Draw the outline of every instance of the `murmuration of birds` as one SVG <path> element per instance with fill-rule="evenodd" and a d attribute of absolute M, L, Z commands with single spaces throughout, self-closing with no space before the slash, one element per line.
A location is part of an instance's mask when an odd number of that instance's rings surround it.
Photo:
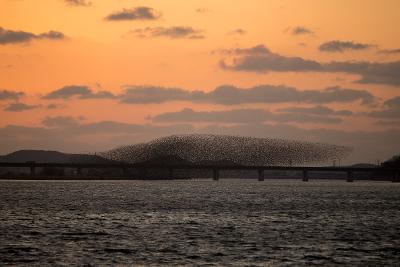
<path fill-rule="evenodd" d="M 210 162 L 229 162 L 240 165 L 251 166 L 293 166 L 297 165 L 302 166 L 314 164 L 332 163 L 334 161 L 340 160 L 348 156 L 353 151 L 349 147 L 330 144 L 317 143 L 279 139 L 221 135 L 201 134 L 191 134 L 187 135 L 175 135 L 156 139 L 147 143 L 136 144 L 124 146 L 102 153 L 101 156 L 111 160 L 129 163 L 140 163 L 152 160 L 157 158 L 174 157 L 193 163 Z"/>

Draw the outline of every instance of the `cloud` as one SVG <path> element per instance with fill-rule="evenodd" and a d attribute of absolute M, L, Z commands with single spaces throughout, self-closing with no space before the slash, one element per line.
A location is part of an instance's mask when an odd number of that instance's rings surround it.
<path fill-rule="evenodd" d="M 13 67 L 15 66 L 11 64 L 7 64 L 5 65 L 1 65 L 0 68 L 3 68 L 8 69 Z"/>
<path fill-rule="evenodd" d="M 356 43 L 352 41 L 341 41 L 335 40 L 333 41 L 325 42 L 319 46 L 319 50 L 323 52 L 343 52 L 349 50 L 365 50 L 370 48 L 374 46 L 375 45 L 368 44 Z"/>
<path fill-rule="evenodd" d="M 148 118 L 155 122 L 196 122 L 219 123 L 261 123 L 266 121 L 283 122 L 319 123 L 328 124 L 343 122 L 340 118 L 336 118 L 325 116 L 319 116 L 307 114 L 287 113 L 275 113 L 261 109 L 236 109 L 225 111 L 197 111 L 187 108 L 180 111 L 164 113 Z"/>
<path fill-rule="evenodd" d="M 69 130 L 70 134 L 81 135 L 90 135 L 114 133 L 134 134 L 135 133 L 146 132 L 152 129 L 156 130 L 160 127 L 156 126 L 153 126 L 137 124 L 132 124 L 113 121 L 102 121 L 91 123 L 83 123 L 85 117 L 59 116 L 53 117 L 45 117 L 42 121 L 42 125 L 53 129 L 54 128 L 62 130 Z"/>
<path fill-rule="evenodd" d="M 173 39 L 181 39 L 185 38 L 190 39 L 201 39 L 205 38 L 202 30 L 198 30 L 191 27 L 185 26 L 174 26 L 170 27 L 148 27 L 141 29 L 137 29 L 130 32 L 132 33 L 138 37 L 142 38 L 157 37 L 167 37 Z"/>
<path fill-rule="evenodd" d="M 247 33 L 247 31 L 243 29 L 239 28 L 236 29 L 228 33 L 230 35 L 246 35 Z"/>
<path fill-rule="evenodd" d="M 42 125 L 49 127 L 68 127 L 75 126 L 79 125 L 80 121 L 83 120 L 83 117 L 79 117 L 77 118 L 69 116 L 57 116 L 53 117 L 47 117 L 42 120 Z"/>
<path fill-rule="evenodd" d="M 211 12 L 211 10 L 206 8 L 197 8 L 195 11 L 198 13 L 206 13 Z"/>
<path fill-rule="evenodd" d="M 353 114 L 353 112 L 348 110 L 339 110 L 337 111 L 327 107 L 321 106 L 315 106 L 311 107 L 291 107 L 279 109 L 278 111 L 283 112 L 291 113 L 310 114 L 322 116 L 349 116 Z"/>
<path fill-rule="evenodd" d="M 276 103 L 293 102 L 314 103 L 351 102 L 361 100 L 363 104 L 369 104 L 373 102 L 375 98 L 370 93 L 366 91 L 350 89 L 346 89 L 338 87 L 332 87 L 321 90 L 307 90 L 301 91 L 292 87 L 267 85 L 261 85 L 245 89 L 243 89 L 232 86 L 220 86 L 213 91 L 208 93 L 208 97 L 215 100 L 215 102 L 223 104 L 259 103 Z"/>
<path fill-rule="evenodd" d="M 68 5 L 75 6 L 90 6 L 91 4 L 92 3 L 86 0 L 64 0 Z"/>
<path fill-rule="evenodd" d="M 400 54 L 400 49 L 386 49 L 382 50 L 380 50 L 377 52 L 384 54 Z"/>
<path fill-rule="evenodd" d="M 172 112 L 164 113 L 157 115 L 153 117 L 148 117 L 154 122 L 210 122 L 233 123 L 248 123 L 261 122 L 265 121 L 266 113 L 264 110 L 258 109 L 240 109 L 225 111 L 195 111 L 189 108 L 187 108 L 177 112 Z"/>
<path fill-rule="evenodd" d="M 400 72 L 400 61 L 395 61 L 393 62 L 382 63 L 368 62 L 333 62 L 324 64 L 324 68 L 326 72 L 340 72 L 352 74 L 357 74 L 362 77 L 356 82 L 367 84 L 383 84 L 395 86 L 400 86 L 400 75 L 398 75 Z"/>
<path fill-rule="evenodd" d="M 142 104 L 163 103 L 173 101 L 189 101 L 193 99 L 195 95 L 199 95 L 199 97 L 202 97 L 204 93 L 202 91 L 190 92 L 182 89 L 176 88 L 168 88 L 153 86 L 129 86 L 121 96 L 120 94 L 120 102 L 128 104 Z"/>
<path fill-rule="evenodd" d="M 291 30 L 291 34 L 294 35 L 307 35 L 315 33 L 311 30 L 303 26 L 298 26 L 296 27 Z"/>
<path fill-rule="evenodd" d="M 28 42 L 34 39 L 38 36 L 32 33 L 21 31 L 17 31 L 7 30 L 3 28 L 0 27 L 0 44 L 4 45 L 5 44 L 19 43 Z"/>
<path fill-rule="evenodd" d="M 390 119 L 400 119 L 400 96 L 396 96 L 396 97 L 386 100 L 383 104 L 383 109 L 371 111 L 367 113 L 364 113 L 364 115 L 375 118 Z"/>
<path fill-rule="evenodd" d="M 21 112 L 34 109 L 41 107 L 40 105 L 30 105 L 22 103 L 12 103 L 10 104 L 4 108 L 4 111 L 13 112 Z"/>
<path fill-rule="evenodd" d="M 40 34 L 39 33 L 38 38 L 47 39 L 51 39 L 55 40 L 60 39 L 64 39 L 65 37 L 63 33 L 55 31 L 48 31 L 50 32 Z"/>
<path fill-rule="evenodd" d="M 112 99 L 116 97 L 110 92 L 106 91 L 93 92 L 93 90 L 86 86 L 74 85 L 69 85 L 56 90 L 49 93 L 42 98 L 45 99 L 69 99 L 74 97 L 78 97 L 80 99 Z"/>
<path fill-rule="evenodd" d="M 242 48 L 228 49 L 224 49 L 216 51 L 216 52 L 220 52 L 221 54 L 236 55 L 267 55 L 271 53 L 271 51 L 265 46 L 260 44 L 256 46 L 248 48 Z"/>
<path fill-rule="evenodd" d="M 105 18 L 106 20 L 111 21 L 122 21 L 143 20 L 157 20 L 161 17 L 161 13 L 158 12 L 152 8 L 148 7 L 140 6 L 141 7 L 137 7 L 130 9 L 124 9 L 121 11 L 116 12 L 109 15 Z"/>
<path fill-rule="evenodd" d="M 65 100 L 74 99 L 113 99 L 125 104 L 158 104 L 177 101 L 186 101 L 196 103 L 207 103 L 223 105 L 256 104 L 295 103 L 323 104 L 332 103 L 350 103 L 358 101 L 365 106 L 377 103 L 377 98 L 367 91 L 343 88 L 339 87 L 331 87 L 320 90 L 313 89 L 305 90 L 300 90 L 293 87 L 282 85 L 261 85 L 247 88 L 243 88 L 230 85 L 222 85 L 208 92 L 200 90 L 196 90 L 192 91 L 179 88 L 154 86 L 126 86 L 124 91 L 119 94 L 114 94 L 108 91 L 94 91 L 90 87 L 81 85 L 69 85 L 50 92 L 41 98 L 49 101 L 59 99 Z M 25 93 L 8 91 L 0 91 L 0 100 L 18 100 Z M 307 111 L 303 109 L 303 113 L 321 112 L 319 113 L 328 112 L 327 108 L 321 107 L 315 107 Z M 47 109 L 54 109 L 62 107 L 62 105 L 52 103 L 46 105 Z M 340 111 L 343 116 L 346 111 Z"/>
<path fill-rule="evenodd" d="M 358 90 L 335 87 L 327 88 L 323 90 L 305 90 L 301 91 L 295 88 L 282 85 L 277 86 L 271 85 L 261 85 L 249 88 L 240 88 L 228 85 L 224 85 L 216 88 L 212 91 L 208 92 L 198 91 L 189 91 L 177 88 L 150 87 L 145 87 L 141 86 L 137 87 L 132 86 L 127 88 L 125 92 L 119 96 L 120 102 L 130 104 L 139 104 L 162 103 L 174 101 L 187 101 L 205 103 L 209 103 L 225 105 L 232 105 L 248 103 L 288 103 L 292 102 L 299 103 L 311 103 L 318 104 L 339 102 L 344 103 L 359 101 L 363 104 L 371 104 L 375 102 L 376 98 L 368 92 L 363 90 Z"/>
<path fill-rule="evenodd" d="M 288 57 L 273 53 L 266 47 L 262 45 L 258 45 L 254 47 L 241 49 L 236 49 L 232 50 L 233 54 L 242 56 L 234 59 L 232 65 L 227 65 L 224 60 L 220 60 L 220 67 L 227 70 L 240 71 L 260 72 L 261 73 L 269 71 L 282 72 L 312 71 L 323 71 L 323 66 L 315 60 L 308 60 L 298 57 Z"/>
<path fill-rule="evenodd" d="M 258 73 L 275 72 L 312 72 L 343 73 L 360 75 L 362 77 L 355 82 L 359 83 L 378 84 L 383 84 L 395 86 L 400 86 L 400 61 L 388 62 L 382 63 L 363 61 L 359 62 L 351 61 L 346 61 L 338 62 L 334 61 L 326 63 L 300 58 L 302 57 L 290 57 L 271 52 L 269 49 L 262 45 L 259 45 L 251 48 L 239 49 L 232 50 L 233 56 L 232 63 L 228 64 L 224 58 L 220 62 L 220 67 L 225 70 L 234 71 L 254 72 Z M 245 51 L 251 51 L 256 48 L 263 48 L 263 53 L 242 53 Z"/>
<path fill-rule="evenodd" d="M 7 30 L 1 27 L 0 28 L 0 45 L 12 44 L 23 43 L 28 43 L 33 40 L 47 39 L 52 40 L 60 40 L 65 38 L 65 35 L 63 33 L 55 31 L 50 31 L 46 33 L 36 34 L 28 32 L 20 31 Z"/>
<path fill-rule="evenodd" d="M 62 107 L 62 105 L 51 103 L 53 104 L 49 104 L 45 107 L 48 109 L 52 110 L 53 109 L 57 109 Z"/>
<path fill-rule="evenodd" d="M 7 90 L 0 90 L 0 101 L 3 100 L 17 100 L 24 96 L 26 94 L 22 92 L 18 92 Z"/>
<path fill-rule="evenodd" d="M 150 134 L 150 136 L 161 136 L 167 134 L 173 134 L 179 132 L 189 132 L 193 129 L 191 125 L 183 124 L 179 124 L 172 126 L 160 126 L 148 124 L 133 124 L 111 121 L 102 121 L 100 122 L 90 123 L 86 124 L 82 124 L 78 127 L 74 129 L 77 134 L 90 134 L 94 135 L 99 134 L 112 134 L 116 133 L 131 134 Z M 126 143 L 126 141 L 122 140 L 122 142 Z"/>
<path fill-rule="evenodd" d="M 399 120 L 393 119 L 395 120 L 379 120 L 374 123 L 377 125 L 388 126 L 395 127 L 399 128 L 400 126 L 400 120 Z"/>
<path fill-rule="evenodd" d="M 400 110 L 400 96 L 398 96 L 387 100 L 384 102 L 384 106 L 388 107 L 389 108 L 399 108 Z"/>

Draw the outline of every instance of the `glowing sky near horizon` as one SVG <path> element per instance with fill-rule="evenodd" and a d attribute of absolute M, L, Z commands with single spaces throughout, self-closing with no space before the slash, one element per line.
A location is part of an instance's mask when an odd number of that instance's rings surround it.
<path fill-rule="evenodd" d="M 384 160 L 400 151 L 400 99 L 400 2 L 396 0 L 329 0 L 325 1 L 263 0 L 238 1 L 186 0 L 117 0 L 0 0 L 0 155 L 19 149 L 56 149 L 70 152 L 99 151 L 120 145 L 140 142 L 164 135 L 197 132 L 274 137 L 331 143 L 355 147 L 355 152 L 348 162 Z"/>

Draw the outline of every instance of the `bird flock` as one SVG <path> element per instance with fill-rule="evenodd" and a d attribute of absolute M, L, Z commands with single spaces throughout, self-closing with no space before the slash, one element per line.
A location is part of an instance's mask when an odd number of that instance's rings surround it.
<path fill-rule="evenodd" d="M 339 160 L 346 157 L 351 153 L 352 149 L 348 147 L 336 145 L 278 139 L 268 138 L 260 138 L 236 136 L 203 134 L 191 134 L 187 135 L 175 135 L 161 138 L 145 143 L 123 146 L 100 154 L 107 159 L 130 163 L 139 163 L 148 161 L 153 159 L 171 156 L 179 158 L 193 163 L 227 161 L 237 164 L 249 166 L 286 166 L 320 164 Z"/>

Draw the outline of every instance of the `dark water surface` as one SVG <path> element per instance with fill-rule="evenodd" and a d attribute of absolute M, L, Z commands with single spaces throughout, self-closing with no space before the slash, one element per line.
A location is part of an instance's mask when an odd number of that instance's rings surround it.
<path fill-rule="evenodd" d="M 0 265 L 26 265 L 30 266 L 57 265 L 150 265 L 155 266 L 183 265 L 274 266 L 346 265 L 351 266 L 400 266 L 400 184 L 365 182 L 348 183 L 341 181 L 318 182 L 284 181 L 222 180 L 218 182 L 198 180 L 194 181 L 70 181 L 0 181 Z"/>

